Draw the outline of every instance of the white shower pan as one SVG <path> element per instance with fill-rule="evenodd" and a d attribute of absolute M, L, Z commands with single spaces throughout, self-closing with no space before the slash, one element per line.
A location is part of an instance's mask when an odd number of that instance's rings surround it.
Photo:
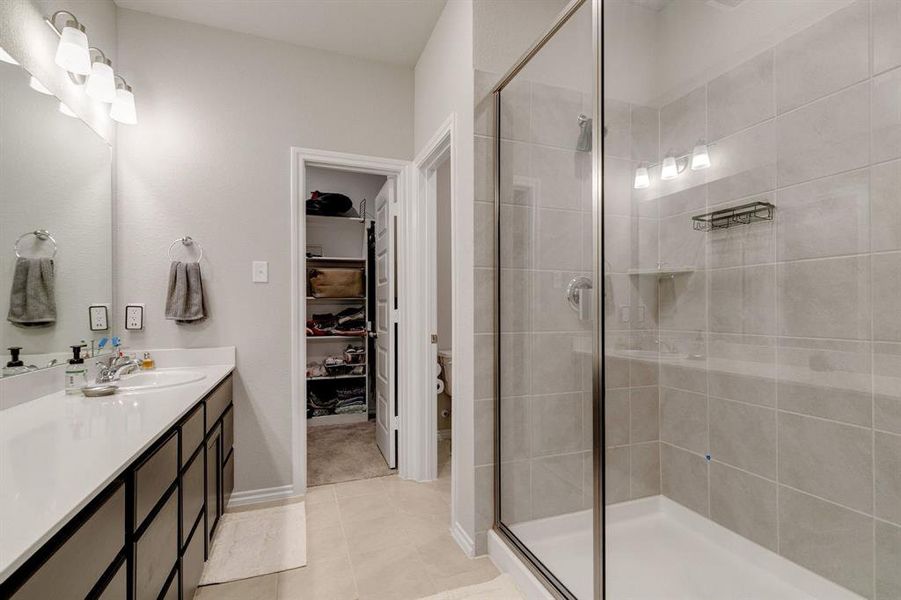
<path fill-rule="evenodd" d="M 861 597 L 748 540 L 661 495 L 609 506 L 606 510 L 606 579 L 608 600 L 856 600 Z M 592 599 L 592 511 L 574 513 L 516 524 L 510 528 L 556 576 L 581 600 Z"/>

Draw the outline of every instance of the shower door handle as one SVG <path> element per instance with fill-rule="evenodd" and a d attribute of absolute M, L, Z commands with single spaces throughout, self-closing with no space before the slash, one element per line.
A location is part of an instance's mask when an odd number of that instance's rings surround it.
<path fill-rule="evenodd" d="M 567 286 L 566 291 L 566 298 L 571 308 L 578 313 L 580 320 L 585 321 L 591 320 L 591 309 L 593 285 L 592 281 L 588 277 L 582 276 L 577 276 L 572 279 Z"/>

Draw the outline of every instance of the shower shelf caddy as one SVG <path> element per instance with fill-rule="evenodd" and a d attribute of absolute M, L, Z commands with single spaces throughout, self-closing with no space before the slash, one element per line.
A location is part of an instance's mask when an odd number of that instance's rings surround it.
<path fill-rule="evenodd" d="M 774 217 L 775 206 L 771 203 L 758 201 L 738 206 L 731 207 L 692 217 L 693 229 L 701 231 L 707 231 L 719 229 L 725 229 L 735 226 L 748 224 L 763 221 L 772 221 Z"/>

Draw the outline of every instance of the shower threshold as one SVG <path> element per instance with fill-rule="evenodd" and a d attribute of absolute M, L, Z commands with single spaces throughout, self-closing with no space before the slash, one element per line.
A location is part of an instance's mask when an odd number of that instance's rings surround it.
<path fill-rule="evenodd" d="M 607 506 L 606 579 L 608 600 L 807 600 L 857 600 L 861 597 L 693 512 L 662 495 Z M 592 511 L 580 512 L 520 523 L 510 527 L 519 539 L 581 600 L 592 599 Z"/>

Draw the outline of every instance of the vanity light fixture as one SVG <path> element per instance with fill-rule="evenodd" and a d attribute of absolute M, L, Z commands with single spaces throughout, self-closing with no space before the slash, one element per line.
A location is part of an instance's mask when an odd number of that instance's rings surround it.
<path fill-rule="evenodd" d="M 58 66 L 75 75 L 90 75 L 92 67 L 89 47 L 85 28 L 70 11 L 61 10 L 54 13 L 46 22 L 60 37 L 55 57 L 55 62 Z M 57 18 L 63 15 L 69 17 L 61 31 L 56 24 Z"/>
<path fill-rule="evenodd" d="M 0 46 L 0 61 L 13 65 L 19 65 L 19 63 Z"/>
<path fill-rule="evenodd" d="M 694 171 L 710 168 L 711 164 L 707 144 L 700 140 L 695 146 L 692 152 L 690 168 Z"/>
<path fill-rule="evenodd" d="M 91 74 L 87 81 L 86 92 L 88 96 L 98 101 L 110 104 L 114 102 L 117 96 L 115 78 L 112 67 L 112 63 L 99 49 L 91 48 L 99 55 L 94 58 Z"/>
<path fill-rule="evenodd" d="M 39 93 L 46 95 L 53 95 L 51 91 L 47 88 L 36 78 L 34 76 L 30 76 L 29 83 L 29 87 L 33 90 Z"/>
<path fill-rule="evenodd" d="M 649 176 L 648 167 L 641 166 L 636 168 L 633 185 L 634 189 L 647 189 L 650 185 L 650 180 Z"/>
<path fill-rule="evenodd" d="M 661 170 L 661 179 L 666 180 L 670 180 L 674 179 L 679 175 L 679 171 L 675 156 L 670 155 L 664 158 Z"/>
<path fill-rule="evenodd" d="M 132 125 L 137 123 L 136 111 L 132 87 L 127 83 L 123 77 L 116 75 L 118 82 L 116 92 L 116 98 L 111 106 L 109 114 L 111 118 L 119 123 Z"/>
<path fill-rule="evenodd" d="M 77 115 L 64 103 L 60 101 L 58 105 L 58 111 L 64 115 L 77 118 Z"/>

